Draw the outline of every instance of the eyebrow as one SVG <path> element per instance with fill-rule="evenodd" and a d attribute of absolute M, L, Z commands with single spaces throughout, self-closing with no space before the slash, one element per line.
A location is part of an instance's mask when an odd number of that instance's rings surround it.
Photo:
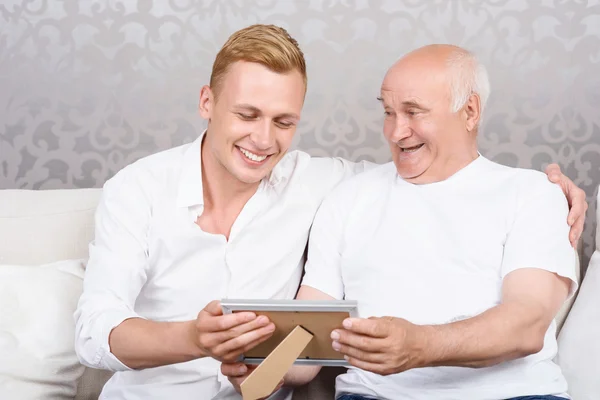
<path fill-rule="evenodd" d="M 408 101 L 403 101 L 401 104 L 406 107 L 412 107 L 417 108 L 428 111 L 429 109 L 425 107 L 417 102 L 412 100 L 406 100 Z M 384 99 L 381 97 L 377 97 L 377 100 L 381 102 L 386 107 Z"/>
<path fill-rule="evenodd" d="M 406 107 L 411 107 L 418 108 L 424 110 L 428 110 L 427 108 L 417 102 L 412 100 L 408 100 L 401 103 Z"/>
<path fill-rule="evenodd" d="M 239 110 L 241 109 L 252 112 L 256 114 L 262 114 L 262 111 L 258 108 L 252 105 L 248 104 L 238 104 L 234 106 L 234 108 Z M 297 114 L 291 113 L 284 113 L 277 115 L 276 118 L 285 118 L 300 119 L 300 118 Z"/>

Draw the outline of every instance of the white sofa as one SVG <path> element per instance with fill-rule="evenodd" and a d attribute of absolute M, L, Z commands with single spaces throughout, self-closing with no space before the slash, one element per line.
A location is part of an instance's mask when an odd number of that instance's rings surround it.
<path fill-rule="evenodd" d="M 72 315 L 80 289 L 83 264 L 72 261 L 65 266 L 60 260 L 86 260 L 87 246 L 93 236 L 93 215 L 101 193 L 100 188 L 45 191 L 19 190 L 0 190 L 0 280 L 6 289 L 4 294 L 0 293 L 0 398 L 23 400 L 49 398 L 39 393 L 49 393 L 51 388 L 57 388 L 53 398 L 97 399 L 100 390 L 110 373 L 84 368 L 77 363 L 72 344 L 74 325 L 72 319 L 65 320 L 64 315 Z M 579 296 L 573 317 L 569 317 L 561 339 L 560 360 L 568 364 L 567 374 L 576 400 L 600 399 L 600 379 L 589 378 L 591 371 L 581 371 L 576 357 L 586 357 L 585 368 L 600 367 L 600 265 L 593 269 L 594 280 L 583 285 L 584 293 Z M 293 399 L 312 400 L 333 398 L 333 379 L 341 369 L 324 369 L 317 380 L 306 387 L 297 390 Z M 557 319 L 558 325 L 562 325 L 571 304 L 566 304 Z M 586 341 L 595 341 L 595 350 L 591 351 Z M 595 326 L 594 337 L 588 336 L 590 325 Z M 600 264 L 600 256 L 595 255 L 595 263 Z M 48 301 L 49 297 L 55 297 L 61 301 Z M 51 317 L 54 312 L 57 316 L 57 322 Z M 36 301 L 21 301 L 30 297 Z M 27 283 L 37 281 L 37 286 Z"/>

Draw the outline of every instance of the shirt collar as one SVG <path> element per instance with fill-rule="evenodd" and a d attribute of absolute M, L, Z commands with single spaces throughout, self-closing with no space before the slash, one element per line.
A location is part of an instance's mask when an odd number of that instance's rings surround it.
<path fill-rule="evenodd" d="M 201 164 L 201 145 L 207 130 L 204 130 L 202 134 L 192 143 L 184 153 L 182 167 L 178 185 L 177 202 L 177 207 L 187 207 L 199 205 L 203 206 L 202 162 Z M 274 187 L 284 181 L 285 175 L 285 171 L 289 162 L 289 157 L 283 157 L 275 166 L 267 179 L 270 186 Z"/>
<path fill-rule="evenodd" d="M 206 130 L 187 148 L 184 154 L 178 185 L 177 200 L 177 207 L 188 207 L 196 205 L 203 205 L 203 194 L 201 154 L 201 144 L 205 134 Z"/>
<path fill-rule="evenodd" d="M 288 168 L 286 164 L 290 163 L 289 162 L 289 157 L 285 156 L 275 165 L 268 178 L 268 182 L 270 186 L 274 187 L 281 183 L 284 179 L 286 175 L 284 172 Z"/>

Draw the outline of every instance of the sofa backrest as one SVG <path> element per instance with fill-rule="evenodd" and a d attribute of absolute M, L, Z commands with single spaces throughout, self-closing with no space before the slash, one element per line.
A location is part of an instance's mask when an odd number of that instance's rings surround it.
<path fill-rule="evenodd" d="M 581 285 L 577 299 L 565 322 L 558 339 L 558 355 L 557 360 L 569 385 L 569 393 L 575 400 L 595 400 L 600 399 L 600 376 L 598 372 L 600 368 L 600 222 L 600 194 L 598 192 L 596 206 L 596 246 L 585 275 L 585 278 Z"/>
<path fill-rule="evenodd" d="M 94 213 L 101 194 L 101 189 L 37 190 L 0 190 L 0 264 L 35 265 L 67 259 L 88 258 L 88 243 L 93 239 L 94 229 Z M 86 369 L 79 383 L 77 400 L 97 399 L 102 386 L 110 376 L 109 372 Z M 571 302 L 564 305 L 557 318 L 557 328 L 561 327 L 571 306 Z M 326 380 L 333 385 L 333 378 Z"/>
<path fill-rule="evenodd" d="M 101 189 L 74 189 L 70 190 L 47 190 L 43 191 L 27 190 L 0 190 L 0 264 L 34 265 L 67 259 L 86 258 L 88 253 L 88 245 L 93 236 L 94 227 L 93 216 L 101 194 Z"/>

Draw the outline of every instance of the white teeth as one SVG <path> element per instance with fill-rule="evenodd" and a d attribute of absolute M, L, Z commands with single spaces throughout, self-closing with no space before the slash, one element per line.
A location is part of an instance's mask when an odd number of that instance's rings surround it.
<path fill-rule="evenodd" d="M 422 146 L 423 145 L 419 145 L 409 148 L 401 148 L 403 152 L 413 153 L 414 152 L 418 151 Z"/>
<path fill-rule="evenodd" d="M 256 162 L 260 162 L 264 160 L 268 156 L 260 156 L 250 152 L 240 147 L 238 147 L 243 154 L 248 158 Z"/>

